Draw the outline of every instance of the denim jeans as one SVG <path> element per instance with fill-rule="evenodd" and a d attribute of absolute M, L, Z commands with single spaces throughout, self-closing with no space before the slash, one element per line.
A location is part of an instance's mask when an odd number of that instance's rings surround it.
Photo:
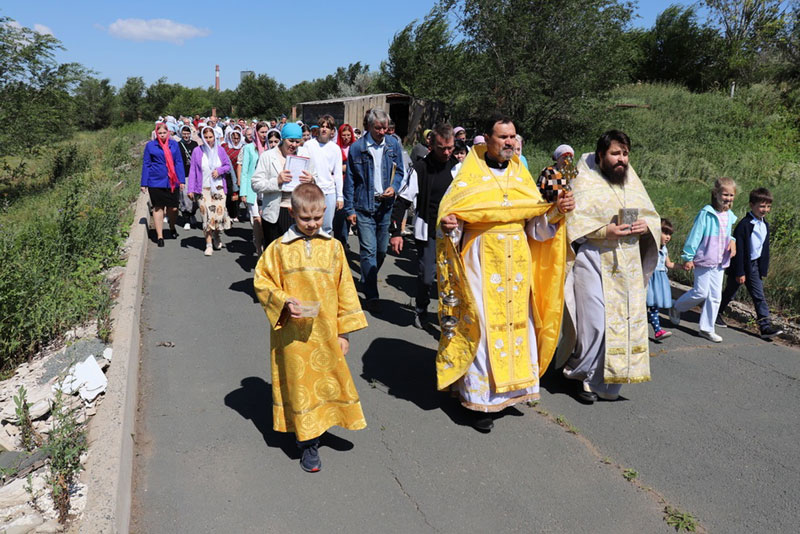
<path fill-rule="evenodd" d="M 361 277 L 365 298 L 369 300 L 378 298 L 377 278 L 378 272 L 385 258 L 389 241 L 389 228 L 391 220 L 392 199 L 380 202 L 374 213 L 356 211 L 359 245 Z"/>
<path fill-rule="evenodd" d="M 350 225 L 347 219 L 347 215 L 344 209 L 335 210 L 333 221 L 333 236 L 342 243 L 343 247 L 348 251 L 348 238 Z"/>

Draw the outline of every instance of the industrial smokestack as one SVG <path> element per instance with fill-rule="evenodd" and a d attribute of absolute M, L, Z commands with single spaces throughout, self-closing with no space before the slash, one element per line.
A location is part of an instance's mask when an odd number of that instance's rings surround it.
<path fill-rule="evenodd" d="M 219 65 L 216 65 L 215 72 L 215 87 L 216 91 L 220 91 L 220 70 Z"/>

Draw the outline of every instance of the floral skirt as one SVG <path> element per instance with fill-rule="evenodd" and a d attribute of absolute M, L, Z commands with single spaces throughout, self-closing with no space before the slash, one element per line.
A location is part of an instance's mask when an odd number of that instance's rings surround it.
<path fill-rule="evenodd" d="M 209 231 L 228 230 L 231 226 L 231 222 L 226 207 L 226 195 L 223 193 L 212 193 L 210 189 L 203 188 L 202 196 L 199 200 L 199 210 L 201 214 L 203 223 L 203 229 Z"/>

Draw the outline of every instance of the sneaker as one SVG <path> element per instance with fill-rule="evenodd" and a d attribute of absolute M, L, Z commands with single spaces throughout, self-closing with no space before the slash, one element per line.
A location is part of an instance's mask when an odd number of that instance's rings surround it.
<path fill-rule="evenodd" d="M 717 334 L 714 332 L 708 332 L 700 330 L 699 333 L 700 336 L 711 341 L 715 343 L 719 343 L 722 341 L 722 337 Z"/>
<path fill-rule="evenodd" d="M 209 244 L 208 244 L 205 249 L 204 254 L 206 256 L 212 256 L 213 252 L 212 246 Z"/>
<path fill-rule="evenodd" d="M 215 238 L 213 241 L 213 246 L 214 250 L 221 250 L 222 248 L 222 244 L 220 239 L 219 238 Z"/>
<path fill-rule="evenodd" d="M 308 442 L 304 442 L 299 444 L 302 451 L 301 455 L 300 464 L 301 468 L 305 471 L 311 473 L 320 471 L 322 466 L 318 451 L 319 443 L 319 439 L 315 439 Z"/>
<path fill-rule="evenodd" d="M 655 339 L 656 341 L 660 341 L 671 336 L 673 334 L 669 331 L 667 331 L 663 329 L 662 329 L 655 333 Z"/>
<path fill-rule="evenodd" d="M 764 325 L 760 329 L 760 337 L 763 339 L 771 339 L 783 333 L 782 329 L 771 324 Z"/>
<path fill-rule="evenodd" d="M 722 328 L 726 328 L 729 326 L 728 325 L 724 319 L 721 314 L 718 314 L 715 320 L 715 326 L 718 327 Z"/>
<path fill-rule="evenodd" d="M 190 230 L 191 228 L 191 224 L 188 222 L 184 224 L 183 229 L 186 230 Z"/>
<path fill-rule="evenodd" d="M 680 323 L 681 318 L 681 314 L 674 306 L 670 308 L 669 313 L 669 317 L 670 321 L 674 326 L 678 326 Z"/>

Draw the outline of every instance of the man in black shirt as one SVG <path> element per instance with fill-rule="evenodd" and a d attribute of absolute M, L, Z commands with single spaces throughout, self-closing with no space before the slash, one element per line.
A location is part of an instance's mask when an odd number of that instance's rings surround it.
<path fill-rule="evenodd" d="M 414 234 L 418 259 L 418 275 L 414 325 L 423 329 L 428 321 L 427 309 L 436 271 L 435 261 L 436 253 L 436 227 L 439 205 L 453 178 L 452 169 L 459 162 L 453 157 L 454 143 L 454 135 L 452 125 L 445 123 L 436 126 L 429 136 L 431 151 L 424 158 L 414 163 L 413 168 L 405 185 L 401 190 L 394 205 L 392 214 L 390 246 L 397 255 L 403 249 L 403 238 L 401 234 L 401 224 L 404 214 L 410 204 L 415 203 L 415 213 Z"/>
<path fill-rule="evenodd" d="M 192 128 L 188 125 L 184 124 L 180 129 L 181 138 L 179 142 L 179 146 L 181 150 L 182 162 L 187 180 L 188 180 L 192 152 L 199 144 L 192 139 Z M 184 229 L 189 230 L 191 227 L 190 218 L 193 217 L 197 209 L 197 200 L 188 199 L 188 187 L 181 191 L 180 208 L 185 221 Z"/>

